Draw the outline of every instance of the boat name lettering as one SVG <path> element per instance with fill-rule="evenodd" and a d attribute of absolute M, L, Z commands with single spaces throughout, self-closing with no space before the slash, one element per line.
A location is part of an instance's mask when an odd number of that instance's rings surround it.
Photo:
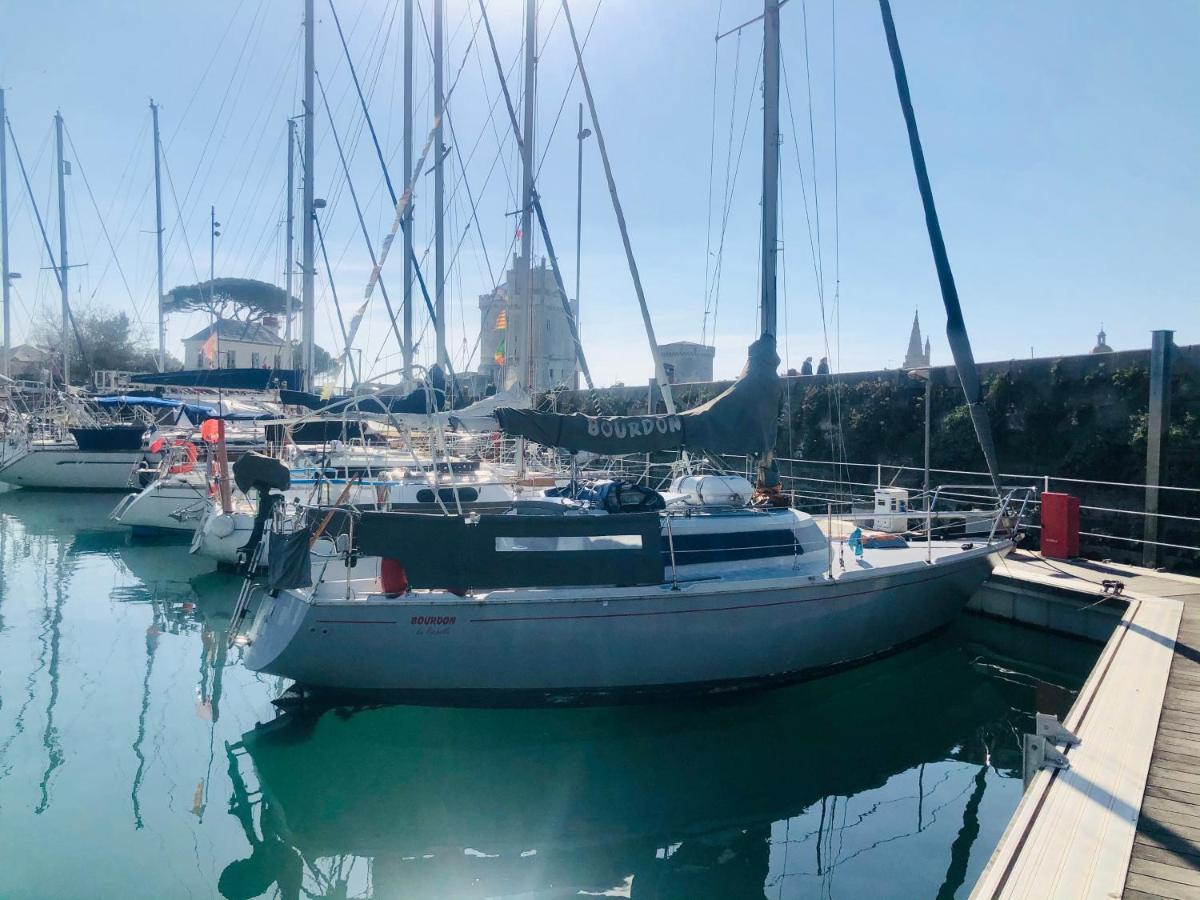
<path fill-rule="evenodd" d="M 456 616 L 412 616 L 410 622 L 411 625 L 454 625 L 456 621 Z"/>
<path fill-rule="evenodd" d="M 660 434 L 677 433 L 682 430 L 682 422 L 676 415 L 662 417 L 637 419 L 611 418 L 601 418 L 589 417 L 587 426 L 588 434 L 593 437 L 599 436 L 619 438 L 649 436 L 656 431 Z"/>

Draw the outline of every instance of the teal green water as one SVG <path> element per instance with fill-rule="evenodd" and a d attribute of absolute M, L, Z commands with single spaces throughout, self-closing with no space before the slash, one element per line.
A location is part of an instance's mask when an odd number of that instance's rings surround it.
<path fill-rule="evenodd" d="M 0 898 L 375 897 L 521 897 L 742 898 L 966 896 L 1021 797 L 1019 741 L 1037 709 L 1065 712 L 1100 648 L 968 617 L 932 641 L 879 663 L 793 688 L 713 702 L 649 707 L 500 711 L 392 708 L 330 712 L 318 718 L 278 717 L 269 701 L 284 685 L 243 669 L 223 641 L 238 582 L 188 554 L 185 543 L 135 543 L 105 520 L 117 497 L 16 492 L 0 493 Z"/>

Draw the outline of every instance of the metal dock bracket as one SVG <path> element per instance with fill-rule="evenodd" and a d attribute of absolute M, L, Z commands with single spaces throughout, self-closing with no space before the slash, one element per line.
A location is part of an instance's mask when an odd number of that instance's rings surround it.
<path fill-rule="evenodd" d="M 1070 762 L 1066 755 L 1054 745 L 1063 744 L 1068 747 L 1075 746 L 1081 743 L 1081 739 L 1063 726 L 1055 716 L 1041 713 L 1036 713 L 1036 734 L 1024 734 L 1023 747 L 1023 781 L 1026 789 L 1038 771 L 1047 768 L 1065 770 L 1070 768 Z"/>

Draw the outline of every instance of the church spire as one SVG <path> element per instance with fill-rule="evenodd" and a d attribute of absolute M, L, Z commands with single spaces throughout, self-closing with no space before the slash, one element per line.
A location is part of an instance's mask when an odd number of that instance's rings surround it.
<path fill-rule="evenodd" d="M 919 321 L 919 311 L 915 311 L 912 329 L 903 365 L 904 369 L 914 369 L 929 366 L 929 345 L 927 339 L 923 344 Z"/>

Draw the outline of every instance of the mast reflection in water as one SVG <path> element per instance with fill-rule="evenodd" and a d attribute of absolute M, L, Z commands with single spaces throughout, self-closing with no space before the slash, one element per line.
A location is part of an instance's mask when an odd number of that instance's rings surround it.
<path fill-rule="evenodd" d="M 0 896 L 448 897 L 601 895 L 634 897 L 953 897 L 967 894 L 1021 796 L 1019 740 L 1036 710 L 1064 713 L 1099 648 L 968 617 L 922 646 L 871 665 L 793 688 L 705 703 L 561 710 L 347 709 L 278 716 L 269 702 L 284 686 L 243 669 L 223 638 L 239 583 L 187 553 L 186 543 L 134 544 L 105 520 L 114 498 L 14 492 L 0 494 L 0 837 L 6 849 Z"/>

